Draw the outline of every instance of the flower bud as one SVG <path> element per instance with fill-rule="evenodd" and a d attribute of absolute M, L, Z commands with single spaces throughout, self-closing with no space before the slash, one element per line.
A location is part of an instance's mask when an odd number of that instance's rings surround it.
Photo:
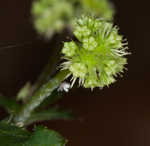
<path fill-rule="evenodd" d="M 113 24 L 100 19 L 97 19 L 93 17 L 87 16 L 83 16 L 78 20 L 80 21 L 76 20 L 74 33 L 78 41 L 72 41 L 68 43 L 64 43 L 64 48 L 63 46 L 62 52 L 66 61 L 62 64 L 62 68 L 64 69 L 68 69 L 72 75 L 73 79 L 73 83 L 78 77 L 79 79 L 79 85 L 81 85 L 86 88 L 90 88 L 92 89 L 96 87 L 98 87 L 102 88 L 105 86 L 109 86 L 110 84 L 115 82 L 115 78 L 118 74 L 122 73 L 124 68 L 125 64 L 127 64 L 127 60 L 125 57 L 128 53 L 122 42 L 122 36 L 118 34 L 118 29 L 115 27 L 113 27 Z"/>

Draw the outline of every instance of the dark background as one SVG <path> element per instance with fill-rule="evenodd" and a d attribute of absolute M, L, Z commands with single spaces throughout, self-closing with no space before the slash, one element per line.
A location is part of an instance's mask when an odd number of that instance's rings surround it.
<path fill-rule="evenodd" d="M 121 34 L 124 34 L 128 39 L 130 51 L 133 53 L 129 57 L 128 71 L 125 74 L 124 78 L 119 79 L 118 82 L 111 86 L 111 88 L 106 88 L 100 91 L 96 89 L 92 92 L 89 90 L 81 89 L 73 90 L 66 95 L 64 99 L 60 102 L 65 108 L 70 108 L 79 117 L 73 121 L 61 121 L 45 122 L 44 124 L 50 128 L 56 130 L 69 139 L 68 146 L 108 146 L 112 145 L 117 146 L 150 146 L 150 93 L 149 95 L 150 87 L 149 88 L 150 60 L 149 33 L 150 21 L 149 4 L 144 1 L 126 0 L 113 0 L 116 7 L 116 16 L 115 23 L 119 25 Z M 56 40 L 47 43 L 38 36 L 33 28 L 30 14 L 31 0 L 6 0 L 0 2 L 0 90 L 3 94 L 11 97 L 14 96 L 19 89 L 25 82 L 30 80 L 34 81 L 48 59 L 50 54 L 52 57 L 53 44 Z M 58 40 L 57 43 L 62 44 Z"/>

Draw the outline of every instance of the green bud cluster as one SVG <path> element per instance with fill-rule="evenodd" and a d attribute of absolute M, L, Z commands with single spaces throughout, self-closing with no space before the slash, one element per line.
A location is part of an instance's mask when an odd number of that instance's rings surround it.
<path fill-rule="evenodd" d="M 94 16 L 102 17 L 106 19 L 107 20 L 111 20 L 113 19 L 114 11 L 112 3 L 108 0 L 79 0 L 81 4 L 82 8 L 83 6 L 83 11 L 89 13 L 87 14 L 91 13 L 89 14 L 94 14 Z"/>
<path fill-rule="evenodd" d="M 51 37 L 54 33 L 55 32 L 60 32 L 69 22 L 72 19 L 73 15 L 73 8 L 72 4 L 67 1 L 69 0 L 37 0 L 33 2 L 32 11 L 32 12 L 34 19 L 34 24 L 36 29 L 39 33 L 43 35 L 44 34 L 47 38 Z"/>
<path fill-rule="evenodd" d="M 34 20 L 34 25 L 36 29 L 40 34 L 45 36 L 46 38 L 50 38 L 55 32 L 59 33 L 60 32 L 66 27 L 72 30 L 72 23 L 74 19 L 75 18 L 81 16 L 82 13 L 90 14 L 107 19 L 107 20 L 111 20 L 113 19 L 113 15 L 114 13 L 112 8 L 111 5 L 108 0 L 36 0 L 33 2 L 32 9 L 32 13 Z"/>
<path fill-rule="evenodd" d="M 127 62 L 127 60 L 124 56 L 128 54 L 126 45 L 126 43 L 123 43 L 123 38 L 122 36 L 118 34 L 118 30 L 116 26 L 115 28 L 112 23 L 105 21 L 101 19 L 97 19 L 93 17 L 87 16 L 82 16 L 81 18 L 76 20 L 75 23 L 75 27 L 74 34 L 77 39 L 77 41 L 65 42 L 62 51 L 63 57 L 66 61 L 61 65 L 62 69 L 68 69 L 72 75 L 72 84 L 74 84 L 75 80 L 79 78 L 79 85 L 81 85 L 85 87 L 85 88 L 89 88 L 93 89 L 94 87 L 98 87 L 102 88 L 109 85 L 114 82 L 115 82 L 115 77 L 119 74 L 123 72 L 124 67 Z"/>

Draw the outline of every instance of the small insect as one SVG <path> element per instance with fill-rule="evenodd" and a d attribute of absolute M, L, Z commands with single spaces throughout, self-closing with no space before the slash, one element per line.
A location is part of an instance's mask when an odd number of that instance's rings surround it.
<path fill-rule="evenodd" d="M 68 82 L 62 82 L 59 87 L 58 90 L 59 91 L 63 91 L 68 92 L 71 86 L 70 85 Z"/>

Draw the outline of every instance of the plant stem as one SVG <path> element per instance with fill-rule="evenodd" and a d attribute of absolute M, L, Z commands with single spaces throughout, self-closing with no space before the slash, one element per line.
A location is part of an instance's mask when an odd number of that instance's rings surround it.
<path fill-rule="evenodd" d="M 24 123 L 30 118 L 31 114 L 34 110 L 36 108 L 42 103 L 44 99 L 46 99 L 50 94 L 51 96 L 52 91 L 58 87 L 61 83 L 67 76 L 69 72 L 68 70 L 64 70 L 60 71 L 56 74 L 54 78 L 53 78 L 45 84 L 38 90 L 35 93 L 32 97 L 31 100 L 27 101 L 29 102 L 25 104 L 21 110 L 14 118 L 14 123 L 19 126 L 21 127 L 26 124 Z"/>
<path fill-rule="evenodd" d="M 49 78 L 52 74 L 53 73 L 55 72 L 52 72 L 56 70 L 55 69 L 59 59 L 58 60 L 59 56 L 60 55 L 58 55 L 60 51 L 59 49 L 55 49 L 55 50 L 51 57 L 49 58 L 48 63 L 44 68 L 42 72 L 39 77 L 35 83 L 34 91 L 38 90 L 43 84 L 47 82 Z"/>
<path fill-rule="evenodd" d="M 48 63 L 44 68 L 37 80 L 32 87 L 30 91 L 29 96 L 32 96 L 41 86 L 47 82 L 52 74 L 53 73 L 55 73 L 52 71 L 55 71 L 56 65 L 58 62 L 58 58 L 59 58 L 58 54 L 60 53 L 57 53 L 61 50 L 57 49 L 56 50 L 50 58 L 49 57 Z"/>
<path fill-rule="evenodd" d="M 42 85 L 46 83 L 52 74 L 56 71 L 56 67 L 59 61 L 61 53 L 60 55 L 60 52 L 62 47 L 62 43 L 59 42 L 65 41 L 64 38 L 64 36 L 69 36 L 71 35 L 67 33 L 71 33 L 67 31 L 68 32 L 65 32 L 61 34 L 55 36 L 51 41 L 51 42 L 55 42 L 55 46 L 53 43 L 53 49 L 54 48 L 51 52 L 51 56 L 49 58 L 48 62 L 44 68 L 43 69 L 43 70 L 37 80 L 33 86 L 33 88 L 30 95 L 33 95 L 34 92 L 39 89 Z M 48 44 L 51 45 L 52 45 L 52 44 Z"/>

